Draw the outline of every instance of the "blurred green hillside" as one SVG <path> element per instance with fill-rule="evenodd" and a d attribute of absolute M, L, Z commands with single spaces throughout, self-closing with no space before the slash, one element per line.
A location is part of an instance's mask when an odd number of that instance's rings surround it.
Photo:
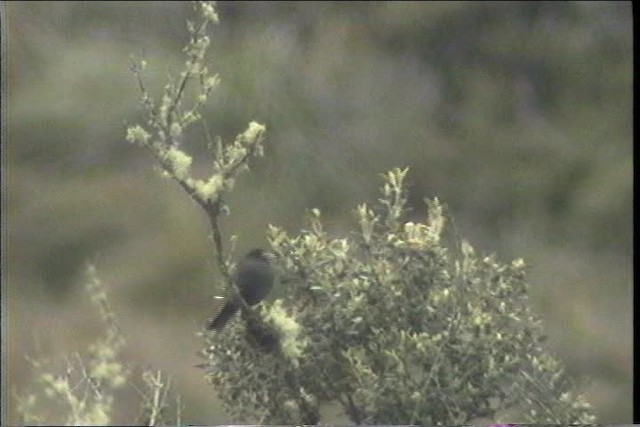
<path fill-rule="evenodd" d="M 631 423 L 632 371 L 632 3 L 628 2 L 224 2 L 217 4 L 222 23 L 212 30 L 212 67 L 223 79 L 204 115 L 210 129 L 228 142 L 252 120 L 267 124 L 265 154 L 240 181 L 229 201 L 231 215 L 224 220 L 225 233 L 238 235 L 236 254 L 265 243 L 264 230 L 269 222 L 294 232 L 302 226 L 306 209 L 319 207 L 333 234 L 347 233 L 353 223 L 352 208 L 378 197 L 379 174 L 393 167 L 410 167 L 411 202 L 416 219 L 424 216 L 423 196 L 438 196 L 452 211 L 459 233 L 481 252 L 496 253 L 501 260 L 523 257 L 528 265 L 534 309 L 544 320 L 552 349 L 574 374 L 593 378 L 589 396 L 601 423 Z M 85 348 L 102 329 L 82 286 L 84 262 L 92 259 L 110 290 L 114 309 L 129 342 L 126 357 L 134 366 L 162 369 L 173 375 L 185 406 L 184 421 L 195 425 L 228 422 L 194 365 L 201 342 L 194 334 L 213 309 L 213 296 L 219 292 L 206 217 L 175 183 L 159 177 L 149 153 L 124 142 L 126 124 L 139 121 L 138 87 L 129 69 L 129 54 L 147 59 L 147 86 L 158 99 L 168 74 L 181 71 L 181 49 L 187 39 L 185 20 L 193 14 L 190 4 L 178 2 L 95 2 L 6 2 L 8 116 L 2 118 L 9 141 L 3 141 L 6 238 L 5 302 L 8 346 L 7 381 L 19 391 L 33 379 L 23 354 L 58 356 Z M 195 127 L 183 145 L 195 157 L 195 170 L 207 173 L 209 160 L 201 128 Z M 118 423 L 129 423 L 137 415 L 134 390 L 119 402 Z M 20 423 L 9 400 L 9 424 Z"/>

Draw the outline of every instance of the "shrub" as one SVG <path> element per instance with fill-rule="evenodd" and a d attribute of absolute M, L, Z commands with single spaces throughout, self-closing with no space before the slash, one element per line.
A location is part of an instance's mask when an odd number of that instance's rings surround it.
<path fill-rule="evenodd" d="M 541 324 L 529 307 L 524 262 L 519 259 L 505 265 L 492 257 L 479 256 L 467 241 L 445 243 L 448 227 L 442 204 L 436 199 L 426 201 L 426 220 L 422 223 L 405 222 L 406 208 L 405 170 L 396 169 L 385 174 L 380 201 L 372 207 L 363 204 L 356 209 L 357 229 L 349 238 L 331 239 L 323 228 L 319 211 L 312 209 L 308 229 L 293 237 L 276 227 L 269 228 L 269 242 L 277 255 L 285 297 L 263 305 L 259 313 L 280 341 L 275 352 L 251 337 L 255 334 L 250 322 L 236 322 L 222 333 L 207 337 L 208 376 L 223 404 L 238 419 L 255 419 L 264 424 L 318 423 L 320 402 L 337 401 L 352 422 L 360 424 L 465 424 L 477 418 L 536 423 L 588 423 L 594 420 L 586 403 L 558 361 L 545 350 Z"/>

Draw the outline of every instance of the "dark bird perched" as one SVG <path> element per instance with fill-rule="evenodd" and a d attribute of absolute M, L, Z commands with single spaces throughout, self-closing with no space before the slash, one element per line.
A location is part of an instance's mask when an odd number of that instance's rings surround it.
<path fill-rule="evenodd" d="M 261 249 L 253 249 L 247 253 L 239 263 L 234 277 L 235 283 L 239 291 L 240 295 L 249 306 L 255 305 L 264 299 L 271 289 L 274 281 L 274 273 L 271 261 L 274 255 Z M 238 299 L 238 295 L 233 292 L 227 292 L 228 298 L 223 307 L 218 314 L 212 317 L 207 321 L 206 330 L 221 330 L 236 312 L 238 312 L 242 305 Z"/>

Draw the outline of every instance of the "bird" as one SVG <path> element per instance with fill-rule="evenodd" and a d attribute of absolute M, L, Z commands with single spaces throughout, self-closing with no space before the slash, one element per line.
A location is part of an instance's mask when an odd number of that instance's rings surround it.
<path fill-rule="evenodd" d="M 271 261 L 275 257 L 273 253 L 257 248 L 249 251 L 240 261 L 233 279 L 239 291 L 240 296 L 235 292 L 228 293 L 228 298 L 221 310 L 215 315 L 208 319 L 206 325 L 206 330 L 221 330 L 233 316 L 237 312 L 239 311 L 242 305 L 238 298 L 243 298 L 247 305 L 252 306 L 256 305 L 264 299 L 270 291 L 274 282 L 274 271 Z"/>

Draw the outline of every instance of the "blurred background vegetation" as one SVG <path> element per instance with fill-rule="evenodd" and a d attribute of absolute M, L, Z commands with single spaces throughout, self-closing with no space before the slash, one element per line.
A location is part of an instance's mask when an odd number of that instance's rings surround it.
<path fill-rule="evenodd" d="M 221 22 L 212 32 L 212 67 L 223 79 L 204 115 L 211 131 L 229 141 L 253 119 L 267 125 L 266 153 L 240 181 L 229 201 L 232 214 L 223 221 L 227 235 L 238 235 L 237 253 L 265 244 L 265 226 L 271 222 L 295 233 L 302 225 L 306 208 L 319 207 L 331 232 L 338 236 L 351 228 L 355 204 L 376 199 L 380 172 L 408 165 L 411 202 L 416 220 L 424 216 L 423 196 L 437 196 L 451 208 L 460 234 L 481 252 L 496 253 L 504 262 L 522 256 L 529 266 L 533 308 L 544 320 L 551 348 L 573 373 L 593 378 L 588 395 L 601 423 L 631 422 L 632 370 L 632 18 L 630 2 L 223 2 L 218 5 Z M 150 154 L 123 141 L 126 124 L 140 120 L 137 85 L 129 69 L 129 54 L 147 59 L 147 86 L 157 98 L 168 74 L 181 70 L 181 48 L 187 41 L 185 20 L 194 15 L 188 2 L 7 2 L 8 116 L 3 118 L 9 141 L 4 143 L 7 240 L 5 298 L 8 351 L 6 380 L 19 392 L 33 379 L 23 354 L 58 356 L 83 349 L 104 330 L 83 288 L 83 265 L 92 259 L 108 288 L 117 317 L 129 341 L 125 358 L 138 371 L 144 368 L 167 370 L 184 402 L 183 422 L 204 424 L 228 421 L 195 365 L 202 342 L 195 334 L 211 311 L 219 289 L 206 216 L 173 181 L 158 178 Z M 183 146 L 195 156 L 195 170 L 207 173 L 209 160 L 201 129 L 196 126 Z M 126 424 L 137 416 L 137 392 L 132 388 L 120 400 L 117 421 Z M 9 423 L 19 423 L 10 399 Z"/>

